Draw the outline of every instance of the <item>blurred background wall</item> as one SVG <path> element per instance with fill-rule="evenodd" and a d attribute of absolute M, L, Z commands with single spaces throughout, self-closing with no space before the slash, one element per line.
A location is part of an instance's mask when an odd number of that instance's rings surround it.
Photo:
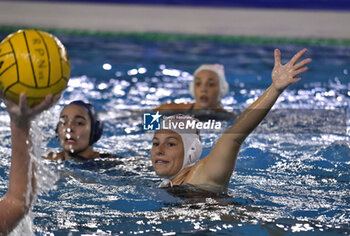
<path fill-rule="evenodd" d="M 0 1 L 0 26 L 31 27 L 80 30 L 118 32 L 173 33 L 199 35 L 217 35 L 240 36 L 322 39 L 350 39 L 350 0 L 294 0 L 289 1 L 281 0 L 177 0 L 154 0 L 150 1 L 144 0 L 120 0 L 84 1 L 80 0 L 70 1 L 15 1 Z"/>

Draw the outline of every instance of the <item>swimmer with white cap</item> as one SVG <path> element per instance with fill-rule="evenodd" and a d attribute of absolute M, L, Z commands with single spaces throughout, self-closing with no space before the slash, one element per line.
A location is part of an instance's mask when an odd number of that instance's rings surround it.
<path fill-rule="evenodd" d="M 306 65 L 311 62 L 310 58 L 299 61 L 307 49 L 300 50 L 287 64 L 282 65 L 280 52 L 277 48 L 274 52 L 275 64 L 272 73 L 272 83 L 268 89 L 253 103 L 244 111 L 238 119 L 219 139 L 209 154 L 198 161 L 202 150 L 198 133 L 194 130 L 181 131 L 173 129 L 164 129 L 155 132 L 151 152 L 152 164 L 157 174 L 164 179 L 160 186 L 162 187 L 187 184 L 191 184 L 209 191 L 221 192 L 225 192 L 230 181 L 241 145 L 246 138 L 259 124 L 270 110 L 280 95 L 288 86 L 301 80 L 301 78 L 295 78 L 304 72 L 308 69 Z M 181 117 L 174 116 L 174 117 L 167 118 L 176 123 L 181 122 Z"/>
<path fill-rule="evenodd" d="M 164 129 L 155 133 L 153 140 L 153 147 L 157 147 L 161 140 L 163 136 L 167 136 L 167 146 L 183 146 L 183 149 L 180 150 L 181 155 L 173 155 L 174 158 L 170 160 L 162 157 L 162 153 L 160 148 L 152 148 L 151 157 L 152 155 L 152 163 L 157 173 L 157 174 L 165 178 L 163 182 L 160 184 L 160 188 L 168 185 L 173 186 L 172 180 L 181 172 L 186 168 L 193 166 L 198 160 L 201 155 L 202 151 L 202 144 L 200 141 L 199 130 L 195 128 L 191 129 L 182 130 L 178 128 L 172 128 L 168 129 Z M 169 121 L 174 124 L 176 123 L 197 122 L 198 120 L 189 116 L 180 114 L 165 118 L 165 122 Z M 178 127 L 178 125 L 169 125 L 169 127 Z M 170 163 L 171 161 L 170 165 L 164 165 Z M 179 154 L 177 153 L 171 153 L 174 154 Z M 163 172 L 165 175 L 163 176 Z"/>
<path fill-rule="evenodd" d="M 196 102 L 194 105 L 194 109 L 198 109 L 209 108 L 216 110 L 222 110 L 221 103 L 221 99 L 226 96 L 229 90 L 229 86 L 226 80 L 224 69 L 224 66 L 219 64 L 202 64 L 194 73 L 194 80 L 191 81 L 190 86 L 190 91 L 191 95 L 195 98 Z"/>
<path fill-rule="evenodd" d="M 8 235 L 28 212 L 32 208 L 35 190 L 35 167 L 32 160 L 31 161 L 32 155 L 28 152 L 31 148 L 30 133 L 31 122 L 34 117 L 54 104 L 59 98 L 59 96 L 48 95 L 44 101 L 32 108 L 27 105 L 26 96 L 23 94 L 20 95 L 19 106 L 6 98 L 0 88 L 0 96 L 7 108 L 10 118 L 12 154 L 8 188 L 7 192 L 0 201 L 0 235 Z"/>
<path fill-rule="evenodd" d="M 220 64 L 204 64 L 197 68 L 193 74 L 194 78 L 191 82 L 189 87 L 190 93 L 195 100 L 195 103 L 175 103 L 175 102 L 163 104 L 153 110 L 158 110 L 166 113 L 177 112 L 191 113 L 192 112 L 196 113 L 196 111 L 203 110 L 218 112 L 226 112 L 221 104 L 221 99 L 226 96 L 229 90 L 229 86 L 226 80 L 224 66 Z"/>

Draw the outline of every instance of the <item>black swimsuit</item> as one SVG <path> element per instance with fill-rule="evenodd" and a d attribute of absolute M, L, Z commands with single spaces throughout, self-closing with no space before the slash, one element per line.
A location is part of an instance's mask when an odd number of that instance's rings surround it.
<path fill-rule="evenodd" d="M 79 154 L 72 153 L 68 154 L 75 159 L 81 161 L 92 160 L 90 159 L 84 158 L 84 157 L 79 155 Z M 102 153 L 97 157 L 95 158 L 103 158 L 101 159 L 108 158 L 116 158 L 118 157 L 108 153 Z M 94 157 L 93 159 L 95 159 Z"/>
<path fill-rule="evenodd" d="M 192 115 L 196 118 L 202 121 L 213 120 L 231 120 L 236 118 L 236 116 L 234 113 L 223 110 L 218 111 L 211 109 L 203 109 L 195 110 L 194 108 L 194 104 L 192 104 L 192 105 L 188 111 L 187 112 L 187 113 Z"/>

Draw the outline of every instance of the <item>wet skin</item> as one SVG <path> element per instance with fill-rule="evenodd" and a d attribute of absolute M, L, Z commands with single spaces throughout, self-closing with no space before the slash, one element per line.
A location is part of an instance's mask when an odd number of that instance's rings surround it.
<path fill-rule="evenodd" d="M 194 85 L 195 99 L 196 101 L 194 109 L 201 109 L 214 108 L 218 106 L 220 106 L 220 102 L 218 101 L 219 89 L 219 80 L 217 74 L 211 71 L 207 70 L 203 70 L 196 74 L 196 75 L 194 79 Z"/>
<path fill-rule="evenodd" d="M 91 129 L 91 121 L 89 116 L 87 112 L 83 107 L 76 105 L 69 105 L 62 110 L 58 127 L 59 140 L 61 145 L 65 152 L 75 152 L 82 156 L 88 156 L 92 149 L 92 148 L 89 144 Z"/>
<path fill-rule="evenodd" d="M 157 174 L 162 177 L 168 178 L 176 174 L 182 168 L 184 156 L 184 147 L 181 136 L 173 131 L 167 130 L 163 130 L 155 132 L 152 142 L 152 146 L 151 153 L 152 164 Z"/>

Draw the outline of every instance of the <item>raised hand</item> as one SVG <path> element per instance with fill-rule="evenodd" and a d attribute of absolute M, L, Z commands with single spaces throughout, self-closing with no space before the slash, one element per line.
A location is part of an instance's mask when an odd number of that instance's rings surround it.
<path fill-rule="evenodd" d="M 294 78 L 309 69 L 304 65 L 306 65 L 312 61 L 310 58 L 305 59 L 299 62 L 298 61 L 303 55 L 307 50 L 305 49 L 302 50 L 297 53 L 293 57 L 287 64 L 283 65 L 281 63 L 281 54 L 279 50 L 275 48 L 274 54 L 275 62 L 274 67 L 272 73 L 273 87 L 279 92 L 283 92 L 283 90 L 287 88 L 289 85 L 297 82 L 301 80 L 301 78 Z"/>
<path fill-rule="evenodd" d="M 7 108 L 7 110 L 11 118 L 11 120 L 19 126 L 25 126 L 29 125 L 30 122 L 36 115 L 49 108 L 59 100 L 60 96 L 61 95 L 57 95 L 53 97 L 52 94 L 47 95 L 45 99 L 39 104 L 34 107 L 29 107 L 27 103 L 26 96 L 23 92 L 20 96 L 18 105 L 13 102 L 5 97 L 2 91 L 0 89 L 0 97 L 3 101 L 5 104 Z"/>

